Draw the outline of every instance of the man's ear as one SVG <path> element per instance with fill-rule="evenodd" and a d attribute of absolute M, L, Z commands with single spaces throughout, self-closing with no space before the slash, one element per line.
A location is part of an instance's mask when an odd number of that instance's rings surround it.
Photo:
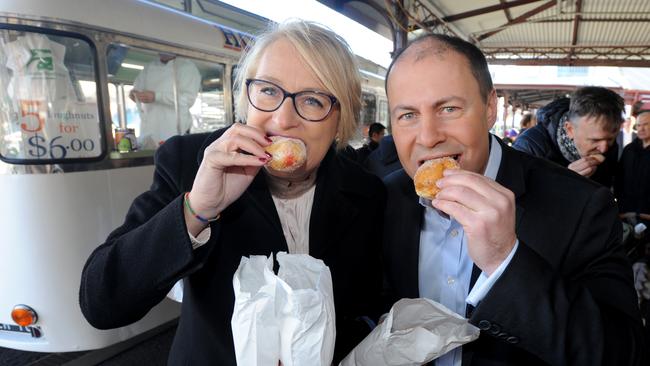
<path fill-rule="evenodd" d="M 573 124 L 572 122 L 568 120 L 564 122 L 564 127 L 568 137 L 571 139 L 574 139 L 574 134 L 575 132 Z"/>
<path fill-rule="evenodd" d="M 488 130 L 492 128 L 496 122 L 497 116 L 497 100 L 498 102 L 496 91 L 495 89 L 492 89 L 488 96 L 487 101 L 486 119 L 487 123 Z"/>

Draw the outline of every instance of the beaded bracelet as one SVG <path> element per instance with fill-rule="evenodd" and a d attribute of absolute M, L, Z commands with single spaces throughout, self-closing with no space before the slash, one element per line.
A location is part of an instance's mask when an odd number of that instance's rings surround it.
<path fill-rule="evenodd" d="M 205 218 L 197 214 L 192 208 L 190 204 L 189 197 L 189 192 L 186 192 L 184 196 L 184 204 L 192 216 L 201 222 L 206 224 L 212 222 L 216 221 L 220 218 L 220 214 L 213 218 Z"/>

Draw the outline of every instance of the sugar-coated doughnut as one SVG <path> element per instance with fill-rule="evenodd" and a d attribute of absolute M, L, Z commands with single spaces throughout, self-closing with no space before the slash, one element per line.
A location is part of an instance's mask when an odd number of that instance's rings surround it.
<path fill-rule="evenodd" d="M 449 157 L 444 157 L 427 161 L 419 167 L 415 174 L 414 179 L 415 189 L 418 196 L 431 200 L 434 199 L 437 194 L 440 190 L 436 184 L 437 180 L 443 177 L 443 171 L 447 169 L 460 169 L 457 161 Z"/>
<path fill-rule="evenodd" d="M 271 136 L 270 139 L 274 142 L 266 148 L 267 152 L 272 155 L 272 159 L 266 165 L 271 169 L 282 172 L 293 172 L 305 164 L 307 157 L 306 147 L 303 141 L 297 139 L 281 136 Z"/>

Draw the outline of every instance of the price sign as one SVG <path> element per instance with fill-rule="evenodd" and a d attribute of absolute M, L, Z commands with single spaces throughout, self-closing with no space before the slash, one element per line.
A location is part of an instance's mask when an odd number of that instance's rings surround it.
<path fill-rule="evenodd" d="M 14 159 L 36 159 L 41 160 L 70 159 L 96 157 L 101 154 L 101 138 L 97 106 L 93 103 L 84 103 L 61 101 L 50 102 L 29 100 L 19 100 L 19 113 L 14 114 L 12 123 L 14 127 L 12 133 L 6 136 L 2 151 L 3 156 Z"/>

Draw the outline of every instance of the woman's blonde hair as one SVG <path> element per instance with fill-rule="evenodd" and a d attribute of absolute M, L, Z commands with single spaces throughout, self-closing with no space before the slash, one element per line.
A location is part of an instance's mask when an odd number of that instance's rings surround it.
<path fill-rule="evenodd" d="M 307 66 L 313 71 L 319 81 L 325 86 L 326 90 L 337 98 L 340 110 L 337 133 L 337 148 L 341 149 L 345 147 L 350 138 L 356 133 L 361 105 L 361 84 L 356 60 L 350 48 L 344 39 L 331 30 L 320 24 L 314 22 L 298 20 L 291 20 L 273 27 L 257 37 L 254 42 L 245 52 L 240 62 L 235 77 L 234 87 L 236 120 L 246 121 L 248 106 L 245 79 L 254 77 L 260 60 L 264 51 L 276 41 L 282 39 L 291 43 Z"/>

